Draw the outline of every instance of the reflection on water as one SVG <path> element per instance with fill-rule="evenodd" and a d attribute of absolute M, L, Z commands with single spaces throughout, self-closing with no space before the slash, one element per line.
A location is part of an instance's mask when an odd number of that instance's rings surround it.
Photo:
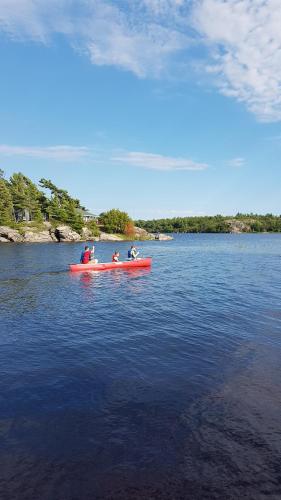
<path fill-rule="evenodd" d="M 280 311 L 280 235 L 180 235 L 172 242 L 143 242 L 142 252 L 153 257 L 152 269 L 132 269 L 101 272 L 68 273 L 67 263 L 79 259 L 81 245 L 18 245 L 0 246 L 0 371 L 0 452 L 0 498 L 5 500 L 148 499 L 281 499 L 280 460 L 281 456 L 280 383 L 281 370 L 280 357 L 281 320 Z M 96 244 L 96 251 L 100 260 L 107 261 L 115 249 L 112 244 Z M 126 254 L 126 243 L 120 243 L 120 252 Z"/>
<path fill-rule="evenodd" d="M 140 293 L 142 290 L 144 285 L 142 281 L 141 282 L 133 281 L 147 276 L 151 272 L 151 268 L 142 268 L 138 269 L 128 269 L 124 270 L 116 269 L 105 271 L 88 271 L 84 272 L 70 273 L 70 278 L 75 280 L 79 282 L 84 289 L 89 288 L 92 295 L 94 289 L 100 286 L 109 286 L 115 289 L 124 286 L 133 293 Z M 109 273 L 110 275 L 109 281 L 104 277 L 104 273 Z"/>

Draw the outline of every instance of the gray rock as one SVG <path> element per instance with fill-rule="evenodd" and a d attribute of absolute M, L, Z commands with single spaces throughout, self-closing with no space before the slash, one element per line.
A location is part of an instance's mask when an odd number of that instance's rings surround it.
<path fill-rule="evenodd" d="M 175 239 L 171 236 L 169 236 L 165 234 L 159 233 L 161 234 L 158 234 L 154 235 L 154 239 L 158 240 L 159 241 L 167 241 Z"/>
<path fill-rule="evenodd" d="M 224 221 L 229 225 L 230 231 L 232 233 L 234 233 L 238 234 L 244 232 L 250 232 L 251 230 L 251 229 L 250 225 L 238 220 L 228 220 Z"/>
<path fill-rule="evenodd" d="M 110 234 L 102 232 L 100 234 L 99 240 L 102 241 L 122 241 L 124 240 L 120 237 L 114 234 Z"/>
<path fill-rule="evenodd" d="M 150 233 L 145 230 L 145 229 L 135 226 L 134 231 L 135 229 L 135 233 L 136 239 L 146 239 L 148 240 L 155 239 L 153 234 Z"/>
<path fill-rule="evenodd" d="M 72 242 L 79 241 L 81 240 L 81 236 L 76 232 L 70 228 L 71 227 L 65 225 L 61 225 L 56 228 L 53 234 L 54 234 L 57 239 L 61 242 Z"/>
<path fill-rule="evenodd" d="M 7 239 L 3 237 L 0 237 L 0 243 L 8 243 L 11 242 Z"/>
<path fill-rule="evenodd" d="M 49 231 L 43 231 L 39 232 L 31 231 L 29 230 L 24 233 L 24 242 L 31 242 L 29 243 L 38 242 L 51 242 L 54 240 L 53 239 Z"/>
<path fill-rule="evenodd" d="M 23 240 L 23 238 L 18 231 L 6 226 L 0 226 L 0 237 L 2 237 L 12 242 L 22 242 Z"/>
<path fill-rule="evenodd" d="M 83 227 L 82 230 L 82 239 L 86 241 L 92 239 L 92 234 L 91 230 L 86 227 Z"/>

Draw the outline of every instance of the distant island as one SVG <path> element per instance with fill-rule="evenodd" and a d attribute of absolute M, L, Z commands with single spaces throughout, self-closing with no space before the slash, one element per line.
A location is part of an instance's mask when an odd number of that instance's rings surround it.
<path fill-rule="evenodd" d="M 159 232 L 168 233 L 251 233 L 274 232 L 281 232 L 281 216 L 271 215 L 273 214 L 260 215 L 251 213 L 247 214 L 238 213 L 234 216 L 221 216 L 223 215 L 209 216 L 181 217 L 149 220 L 138 220 L 134 222 L 138 227 L 142 228 L 149 232 L 155 233 Z"/>
<path fill-rule="evenodd" d="M 126 212 L 115 209 L 97 215 L 92 213 L 80 204 L 80 200 L 74 198 L 64 189 L 59 188 L 49 180 L 42 178 L 37 185 L 21 172 L 13 174 L 9 179 L 5 178 L 3 170 L 0 169 L 0 243 L 13 242 L 17 243 L 64 242 L 87 241 L 112 241 L 135 240 L 172 239 L 171 237 L 163 235 L 158 236 L 148 233 L 145 229 L 136 227 L 133 221 Z"/>

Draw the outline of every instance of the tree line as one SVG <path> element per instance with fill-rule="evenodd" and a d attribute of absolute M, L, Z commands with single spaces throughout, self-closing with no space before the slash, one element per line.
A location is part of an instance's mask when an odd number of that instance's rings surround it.
<path fill-rule="evenodd" d="M 251 213 L 247 214 L 238 213 L 234 216 L 224 216 L 220 215 L 212 216 L 204 216 L 184 217 L 168 218 L 148 220 L 139 220 L 135 221 L 136 225 L 150 232 L 157 233 L 157 232 L 170 233 L 228 233 L 232 231 L 233 227 L 240 227 L 242 232 L 281 232 L 281 215 L 279 216 L 271 214 L 261 215 Z"/>
<path fill-rule="evenodd" d="M 77 209 L 82 208 L 78 199 L 72 198 L 66 190 L 61 189 L 56 186 L 49 180 L 42 178 L 39 182 L 40 189 L 28 177 L 21 173 L 15 173 L 7 180 L 4 176 L 4 172 L 0 169 L 0 225 L 9 225 L 30 220 L 40 223 L 46 220 L 53 222 L 60 222 L 68 224 L 75 230 L 80 231 L 84 224 L 82 216 Z"/>
<path fill-rule="evenodd" d="M 38 186 L 22 173 L 15 173 L 8 179 L 5 178 L 3 170 L 0 169 L 0 225 L 13 226 L 22 222 L 31 221 L 41 223 L 47 220 L 54 224 L 63 223 L 68 225 L 78 232 L 81 232 L 82 228 L 85 224 L 83 217 L 84 208 L 78 199 L 71 197 L 67 191 L 58 187 L 50 180 L 43 178 L 39 181 Z M 105 232 L 112 233 L 120 233 L 129 236 L 133 234 L 134 228 L 133 222 L 127 213 L 116 209 L 112 209 L 99 215 L 98 219 L 99 225 Z M 96 221 L 93 220 L 87 223 L 87 227 L 91 230 L 93 236 L 97 236 L 99 232 Z"/>

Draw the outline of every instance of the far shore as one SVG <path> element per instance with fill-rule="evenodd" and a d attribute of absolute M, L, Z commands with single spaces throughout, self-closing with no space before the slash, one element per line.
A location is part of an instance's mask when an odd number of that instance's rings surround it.
<path fill-rule="evenodd" d="M 150 233 L 143 229 L 135 227 L 135 232 L 129 235 L 108 233 L 101 231 L 100 230 L 98 235 L 93 235 L 90 229 L 86 226 L 82 228 L 81 234 L 73 230 L 70 226 L 62 225 L 54 226 L 47 222 L 44 222 L 39 226 L 28 224 L 21 226 L 17 229 L 7 226 L 0 226 L 0 243 L 36 243 L 85 242 L 89 241 L 94 242 L 111 242 L 134 241 L 168 241 L 174 238 L 165 234 L 156 234 Z"/>

